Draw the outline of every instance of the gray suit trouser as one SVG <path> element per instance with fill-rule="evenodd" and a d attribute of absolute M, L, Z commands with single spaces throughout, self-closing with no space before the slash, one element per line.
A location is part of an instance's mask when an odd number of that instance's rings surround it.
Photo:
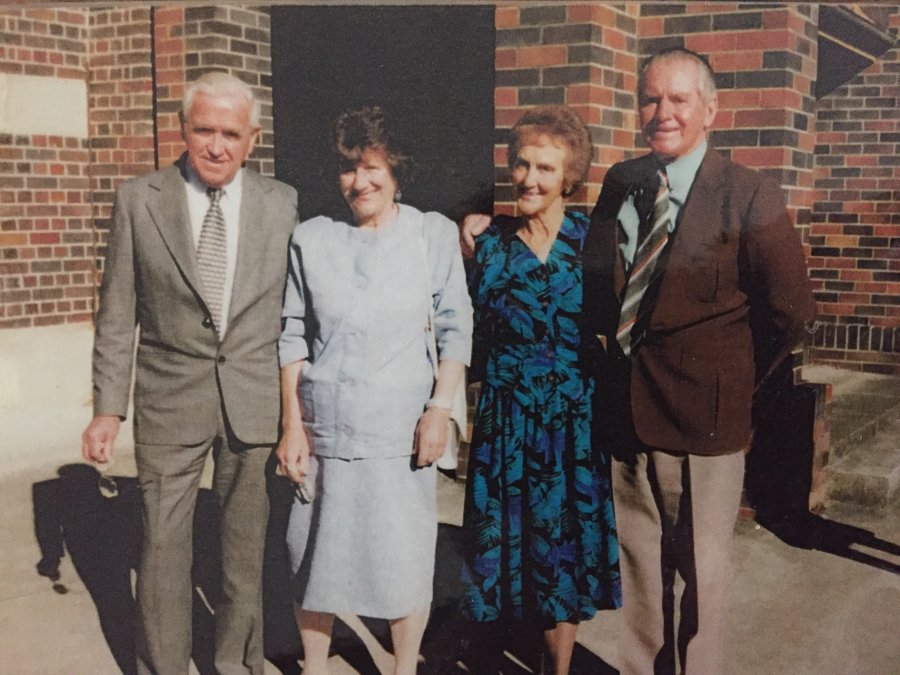
<path fill-rule="evenodd" d="M 741 496 L 744 471 L 744 452 L 712 457 L 678 454 L 654 450 L 638 453 L 633 461 L 612 461 L 613 492 L 620 549 L 620 563 L 623 589 L 622 634 L 619 645 L 620 673 L 624 675 L 675 674 L 677 649 L 682 672 L 688 675 L 722 675 L 725 671 L 724 639 L 727 619 L 727 592 L 731 579 L 730 548 Z M 675 587 L 676 572 L 683 582 L 676 634 Z"/>
<path fill-rule="evenodd" d="M 219 675 L 246 674 L 262 675 L 264 666 L 262 631 L 262 568 L 268 505 L 264 468 L 272 447 L 245 446 L 230 433 L 221 415 L 216 436 L 198 445 L 183 446 L 136 444 L 136 461 L 143 502 L 143 547 L 137 583 L 138 619 L 137 652 L 139 674 L 182 675 L 188 673 L 192 642 L 192 609 L 193 591 L 191 579 L 194 511 L 203 468 L 210 448 L 214 453 L 215 467 L 213 487 L 217 497 L 222 579 L 221 592 L 215 594 L 215 666 Z"/>

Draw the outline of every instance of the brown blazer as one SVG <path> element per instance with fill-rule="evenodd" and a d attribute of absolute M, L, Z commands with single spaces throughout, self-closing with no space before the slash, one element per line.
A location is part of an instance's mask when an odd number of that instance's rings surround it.
<path fill-rule="evenodd" d="M 297 219 L 297 197 L 294 188 L 244 169 L 238 252 L 227 330 L 220 344 L 200 291 L 201 285 L 188 211 L 182 168 L 185 156 L 176 165 L 125 182 L 118 188 L 111 224 L 96 327 L 93 361 L 94 414 L 126 415 L 137 338 L 135 385 L 135 439 L 138 443 L 187 445 L 201 442 L 214 435 L 220 407 L 240 441 L 253 445 L 276 443 L 280 413 L 279 372 L 276 351 L 287 266 L 288 241 Z"/>
<path fill-rule="evenodd" d="M 751 437 L 751 402 L 757 386 L 802 338 L 805 324 L 813 319 L 815 308 L 800 240 L 791 223 L 780 188 L 771 178 L 731 162 L 710 148 L 706 154 L 679 217 L 678 225 L 659 264 L 665 267 L 660 283 L 647 294 L 657 300 L 649 317 L 646 336 L 628 360 L 614 338 L 626 279 L 618 243 L 617 211 L 633 186 L 650 168 L 650 155 L 620 163 L 609 170 L 595 209 L 584 252 L 584 302 L 582 326 L 588 357 L 597 373 L 596 433 L 607 440 L 615 451 L 648 447 L 706 455 L 724 454 L 747 447 Z"/>

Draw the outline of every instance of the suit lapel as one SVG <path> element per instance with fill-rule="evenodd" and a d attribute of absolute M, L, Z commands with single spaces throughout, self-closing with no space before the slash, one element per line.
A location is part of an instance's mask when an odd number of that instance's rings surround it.
<path fill-rule="evenodd" d="M 148 211 L 174 261 L 189 284 L 199 293 L 201 286 L 187 202 L 185 182 L 179 165 L 183 158 L 178 163 L 159 174 L 157 179 L 150 183 L 151 193 L 147 202 Z"/>
<path fill-rule="evenodd" d="M 727 184 L 727 170 L 728 164 L 720 154 L 709 147 L 706 153 L 692 185 L 686 201 L 679 214 L 675 244 L 688 251 L 697 251 L 700 246 L 708 245 L 709 236 L 717 236 L 726 221 L 723 212 L 723 203 L 728 193 Z"/>
<path fill-rule="evenodd" d="M 266 217 L 266 191 L 260 178 L 255 172 L 245 169 L 242 181 L 242 189 L 237 256 L 232 294 L 229 309 L 229 327 L 231 318 L 238 315 L 254 297 L 254 290 L 249 282 L 259 270 L 260 262 L 270 237 L 269 226 L 270 219 Z"/>
<path fill-rule="evenodd" d="M 623 256 L 620 246 L 621 242 L 621 229 L 618 224 L 618 220 L 614 223 L 615 238 L 615 242 L 613 250 L 615 256 L 614 263 L 613 277 L 614 283 L 614 290 L 617 298 L 621 301 L 622 299 L 627 280 Z"/>
<path fill-rule="evenodd" d="M 613 272 L 614 288 L 617 298 L 621 300 L 626 286 L 627 278 L 623 256 L 620 246 L 622 242 L 622 233 L 618 218 L 619 212 L 629 195 L 643 180 L 649 169 L 647 165 L 653 161 L 652 155 L 645 155 L 623 166 L 623 173 L 619 187 L 619 191 L 614 201 L 616 205 L 613 217 L 614 246 L 612 247 L 615 255 Z"/>

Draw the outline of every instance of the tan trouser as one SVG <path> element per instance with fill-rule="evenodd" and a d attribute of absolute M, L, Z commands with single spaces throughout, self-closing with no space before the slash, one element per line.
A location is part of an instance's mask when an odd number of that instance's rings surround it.
<path fill-rule="evenodd" d="M 653 450 L 637 454 L 633 462 L 612 461 L 612 474 L 623 591 L 623 625 L 619 658 L 621 675 L 676 673 L 675 578 L 677 572 L 684 582 L 677 633 L 677 649 L 685 675 L 718 675 L 724 672 L 724 639 L 727 617 L 726 598 L 730 575 L 730 546 L 740 500 L 744 471 L 744 452 L 714 457 L 678 454 Z"/>

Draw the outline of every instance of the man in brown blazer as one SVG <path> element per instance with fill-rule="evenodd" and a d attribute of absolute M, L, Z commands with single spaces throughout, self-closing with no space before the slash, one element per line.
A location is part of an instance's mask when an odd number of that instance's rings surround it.
<path fill-rule="evenodd" d="M 203 465 L 210 449 L 216 462 L 213 485 L 219 501 L 222 589 L 215 599 L 217 673 L 263 673 L 261 579 L 267 510 L 264 465 L 277 439 L 280 408 L 277 352 L 288 240 L 296 218 L 296 190 L 242 167 L 259 135 L 259 105 L 249 87 L 238 79 L 222 73 L 208 73 L 188 86 L 182 109 L 182 131 L 187 150 L 175 165 L 123 183 L 117 193 L 110 230 L 93 353 L 94 417 L 82 435 L 84 459 L 101 463 L 110 461 L 121 421 L 126 415 L 137 339 L 134 403 L 135 453 L 143 502 L 143 547 L 138 579 L 138 671 L 144 673 L 187 673 L 191 651 L 191 558 L 193 514 Z"/>
<path fill-rule="evenodd" d="M 727 587 L 730 579 L 730 546 L 742 488 L 745 454 L 751 442 L 751 404 L 759 383 L 791 353 L 815 311 L 800 241 L 791 223 L 780 188 L 772 179 L 734 163 L 707 147 L 707 132 L 718 110 L 713 73 L 704 59 L 689 50 L 675 49 L 652 56 L 640 69 L 638 119 L 652 154 L 615 165 L 607 173 L 585 246 L 583 334 L 594 355 L 598 394 L 595 407 L 595 438 L 613 453 L 612 475 L 623 585 L 623 629 L 620 647 L 621 674 L 675 673 L 677 651 L 683 673 L 723 674 Z M 676 632 L 675 575 L 684 581 Z"/>

